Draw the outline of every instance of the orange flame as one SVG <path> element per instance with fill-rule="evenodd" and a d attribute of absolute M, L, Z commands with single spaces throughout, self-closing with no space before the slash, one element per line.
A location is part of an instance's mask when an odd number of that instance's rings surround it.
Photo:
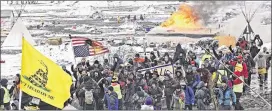
<path fill-rule="evenodd" d="M 191 6 L 185 4 L 181 4 L 177 12 L 174 12 L 171 16 L 171 17 L 166 20 L 166 21 L 161 24 L 161 27 L 172 28 L 170 29 L 179 30 L 193 30 L 197 29 L 202 28 L 201 24 L 199 23 L 199 19 L 197 15 L 196 15 L 191 7 Z"/>

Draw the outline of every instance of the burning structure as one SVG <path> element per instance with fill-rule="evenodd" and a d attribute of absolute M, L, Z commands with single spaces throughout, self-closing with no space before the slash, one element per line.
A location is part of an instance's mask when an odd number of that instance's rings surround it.
<path fill-rule="evenodd" d="M 181 40 L 184 42 L 186 36 L 188 41 L 185 42 L 193 42 L 192 40 L 196 38 L 210 37 L 214 37 L 216 35 L 215 34 L 212 29 L 208 28 L 205 28 L 202 24 L 200 19 L 192 8 L 192 7 L 184 3 L 180 5 L 178 10 L 175 12 L 165 21 L 159 26 L 152 29 L 146 36 L 148 41 L 150 40 L 153 42 L 155 42 L 157 41 L 154 41 L 154 37 L 163 37 L 155 40 L 160 40 L 159 43 L 163 38 L 163 42 L 167 41 L 171 41 L 180 42 L 179 40 Z M 181 39 L 182 38 L 177 39 L 177 37 L 183 37 L 185 38 L 183 40 Z"/>

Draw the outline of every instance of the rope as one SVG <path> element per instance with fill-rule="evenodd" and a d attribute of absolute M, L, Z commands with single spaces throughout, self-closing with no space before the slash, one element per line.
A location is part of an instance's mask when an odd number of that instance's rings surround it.
<path fill-rule="evenodd" d="M 271 107 L 271 104 L 267 101 L 260 95 L 257 93 L 252 89 L 250 87 L 246 82 L 245 84 L 244 80 L 241 80 L 238 76 L 234 74 L 234 72 L 230 70 L 230 69 L 226 67 L 224 63 L 221 62 L 223 61 L 218 60 L 214 55 L 209 52 L 204 48 L 205 51 L 207 52 L 212 56 L 218 61 L 219 61 L 219 63 L 223 65 L 230 73 L 231 71 L 231 74 L 240 80 L 248 87 L 249 87 L 250 90 L 256 94 L 258 95 L 256 96 L 258 96 L 265 102 L 267 102 L 265 103 Z M 201 47 L 203 48 L 204 47 L 200 46 Z"/>

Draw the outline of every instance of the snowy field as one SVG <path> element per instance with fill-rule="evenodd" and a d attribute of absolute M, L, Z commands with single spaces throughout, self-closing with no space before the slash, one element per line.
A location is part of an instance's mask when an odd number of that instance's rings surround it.
<path fill-rule="evenodd" d="M 56 2 L 52 3 L 44 1 L 37 4 L 26 5 L 21 17 L 24 23 L 35 40 L 37 40 L 45 37 L 49 38 L 54 37 L 67 37 L 69 33 L 75 36 L 100 37 L 105 38 L 116 39 L 116 38 L 120 39 L 128 37 L 142 38 L 146 36 L 144 31 L 136 31 L 132 32 L 129 30 L 122 30 L 120 29 L 135 28 L 157 27 L 162 22 L 167 19 L 172 11 L 175 11 L 174 8 L 178 9 L 180 2 L 176 1 L 168 2 L 160 1 L 162 2 L 128 1 L 120 1 L 122 2 L 114 1 L 110 2 L 104 1 L 80 1 L 76 3 L 72 1 L 67 1 L 60 3 Z M 239 4 L 232 4 L 230 5 L 216 7 L 217 11 L 213 12 L 209 17 L 207 26 L 212 27 L 218 27 L 218 23 L 223 26 L 219 29 L 221 33 L 226 35 L 230 34 L 238 38 L 243 31 L 246 25 L 245 19 L 241 13 L 240 6 Z M 271 23 L 265 26 L 262 22 L 264 18 L 271 17 L 271 2 L 247 2 L 254 9 L 262 4 L 264 4 L 258 10 L 250 23 L 255 33 L 260 35 L 264 42 L 264 46 L 271 49 Z M 36 46 L 35 48 L 59 65 L 67 65 L 67 69 L 70 70 L 70 65 L 75 64 L 74 62 L 73 53 L 70 46 L 67 51 L 63 44 L 59 46 Z M 1 64 L 1 78 L 5 77 L 11 80 L 13 79 L 15 74 L 20 73 L 21 58 L 21 54 L 11 55 L 7 55 L 1 54 L 1 60 L 5 60 L 5 63 Z M 111 46 L 110 49 L 111 53 L 87 58 L 91 61 L 96 59 L 101 60 L 112 57 L 114 53 L 120 53 L 121 58 L 125 59 L 137 52 L 143 52 L 143 47 L 129 47 L 125 45 L 123 46 L 115 47 Z M 268 90 L 259 90 L 257 75 L 253 75 L 251 88 L 259 93 L 263 96 L 270 96 L 265 98 L 271 103 L 271 68 L 269 71 Z M 246 109 L 260 109 L 264 102 L 259 99 L 255 99 L 255 96 L 252 92 L 252 95 L 243 96 L 242 103 Z M 20 9 L 20 5 L 8 5 L 5 1 L 1 1 L 1 11 L 6 10 L 16 10 Z M 92 31 L 87 27 L 82 26 L 88 26 L 97 28 L 97 30 L 104 32 L 100 34 L 92 34 L 85 31 Z M 135 14 L 137 17 L 137 23 L 133 23 L 127 22 L 126 18 L 129 14 L 131 19 L 132 19 Z M 3 19 L 5 22 L 3 26 L 8 27 L 10 23 L 10 18 L 1 18 L 1 23 Z M 41 25 L 42 20 L 45 26 L 40 29 L 35 28 L 37 25 Z M 144 16 L 145 20 L 138 20 L 141 14 Z M 196 2 L 189 2 L 187 3 L 193 5 L 198 6 Z M 226 13 L 234 14 L 230 17 L 226 17 Z M 66 109 L 73 110 L 72 106 L 64 108 Z M 117 17 L 120 17 L 120 22 L 117 24 Z M 169 51 L 168 49 L 160 49 L 164 52 Z M 75 30 L 71 30 L 73 26 L 77 26 Z M 146 50 L 153 51 L 152 47 Z M 80 62 L 80 57 L 75 60 Z M 1 37 L 1 41 L 5 40 Z M 56 24 L 52 25 L 54 21 Z M 13 82 L 9 80 L 10 84 Z M 267 109 L 265 106 L 263 109 Z"/>

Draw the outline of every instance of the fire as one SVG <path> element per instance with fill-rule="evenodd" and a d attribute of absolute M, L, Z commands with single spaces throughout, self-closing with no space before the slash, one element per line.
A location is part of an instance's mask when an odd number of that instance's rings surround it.
<path fill-rule="evenodd" d="M 193 30 L 197 29 L 202 28 L 201 24 L 199 23 L 199 19 L 197 15 L 196 15 L 191 7 L 191 6 L 185 4 L 181 4 L 177 12 L 174 12 L 171 16 L 171 17 L 166 20 L 166 21 L 161 24 L 161 27 L 170 28 L 170 29 L 179 30 Z"/>

